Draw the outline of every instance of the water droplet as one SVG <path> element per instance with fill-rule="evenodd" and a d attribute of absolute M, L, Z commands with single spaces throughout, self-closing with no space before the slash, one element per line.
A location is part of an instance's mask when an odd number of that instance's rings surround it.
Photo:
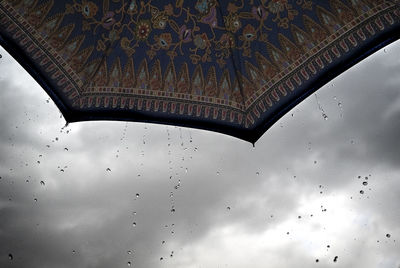
<path fill-rule="evenodd" d="M 363 184 L 365 186 L 369 185 L 368 184 L 368 182 L 364 181 Z"/>
<path fill-rule="evenodd" d="M 333 260 L 333 262 L 337 262 L 338 258 L 338 256 L 335 256 Z"/>
<path fill-rule="evenodd" d="M 43 180 L 39 182 L 41 183 L 40 184 L 43 186 L 45 186 L 45 182 Z"/>
<path fill-rule="evenodd" d="M 13 260 L 13 256 L 10 252 L 10 254 L 8 254 L 8 258 L 9 260 Z"/>
<path fill-rule="evenodd" d="M 392 236 L 390 234 L 386 234 L 386 237 L 389 238 Z"/>

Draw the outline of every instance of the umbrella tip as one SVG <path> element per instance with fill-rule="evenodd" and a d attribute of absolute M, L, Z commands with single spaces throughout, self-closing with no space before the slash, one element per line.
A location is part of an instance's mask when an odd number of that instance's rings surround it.
<path fill-rule="evenodd" d="M 65 125 L 60 129 L 62 130 L 68 127 L 69 123 L 69 122 L 66 121 Z"/>

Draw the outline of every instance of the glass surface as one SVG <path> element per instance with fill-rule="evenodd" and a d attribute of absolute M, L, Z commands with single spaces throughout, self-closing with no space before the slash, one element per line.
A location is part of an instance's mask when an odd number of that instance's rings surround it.
<path fill-rule="evenodd" d="M 253 268 L 276 267 L 315 267 L 400 268 L 400 45 L 399 41 L 374 54 L 329 83 L 283 117 L 257 142 L 254 149 L 251 144 L 225 135 L 204 131 L 160 125 L 118 122 L 80 122 L 65 126 L 65 121 L 54 104 L 35 81 L 1 48 L 0 65 L 0 267 L 88 267 L 170 267 L 185 268 L 210 267 Z"/>

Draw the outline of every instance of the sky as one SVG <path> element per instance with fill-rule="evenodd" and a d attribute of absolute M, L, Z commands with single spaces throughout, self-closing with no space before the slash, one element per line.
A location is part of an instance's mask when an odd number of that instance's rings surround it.
<path fill-rule="evenodd" d="M 400 268 L 400 87 L 400 45 L 397 41 L 369 57 L 327 84 L 288 113 L 261 137 L 254 148 L 251 144 L 229 136 L 212 132 L 171 126 L 127 122 L 82 122 L 65 125 L 65 121 L 55 105 L 40 86 L 0 47 L 0 77 L 0 267 L 62 268 L 67 267 L 101 268 L 105 267 L 200 268 L 323 267 Z"/>

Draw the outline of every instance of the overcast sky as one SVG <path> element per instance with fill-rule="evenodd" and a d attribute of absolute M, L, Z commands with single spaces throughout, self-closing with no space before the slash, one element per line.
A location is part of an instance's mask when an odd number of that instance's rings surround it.
<path fill-rule="evenodd" d="M 214 268 L 309 267 L 400 268 L 400 45 L 399 41 L 373 55 L 329 83 L 286 115 L 261 137 L 254 149 L 251 144 L 225 135 L 204 131 L 159 125 L 117 122 L 76 122 L 64 128 L 65 122 L 55 105 L 29 75 L 0 47 L 0 77 L 0 267 L 62 268 L 67 267 L 101 268 L 110 267 L 138 267 Z"/>

